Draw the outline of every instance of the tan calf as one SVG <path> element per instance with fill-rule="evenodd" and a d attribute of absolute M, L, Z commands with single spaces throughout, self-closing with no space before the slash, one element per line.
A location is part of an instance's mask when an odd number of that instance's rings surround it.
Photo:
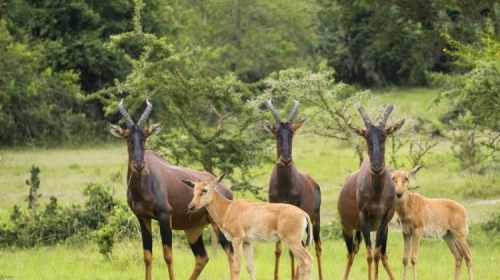
<path fill-rule="evenodd" d="M 409 192 L 409 179 L 410 175 L 414 175 L 422 167 L 419 166 L 409 171 L 398 170 L 393 172 L 392 179 L 396 186 L 396 209 L 402 228 L 404 240 L 404 247 L 403 262 L 404 268 L 403 275 L 403 279 L 406 279 L 408 260 L 411 246 L 411 260 L 413 267 L 413 279 L 417 280 L 417 260 L 420 236 L 423 236 L 436 238 L 440 237 L 444 239 L 455 258 L 455 280 L 459 279 L 459 275 L 462 262 L 464 258 L 468 269 L 469 279 L 473 279 L 472 262 L 471 252 L 467 244 L 466 239 L 468 232 L 466 208 L 454 201 L 449 199 L 430 199 L 416 193 Z"/>
<path fill-rule="evenodd" d="M 199 182 L 195 183 L 187 180 L 183 180 L 187 185 L 194 188 L 194 196 L 189 206 L 189 211 L 196 211 L 205 207 L 213 221 L 218 224 L 227 239 L 231 241 L 234 251 L 234 257 L 232 265 L 231 279 L 239 279 L 240 265 L 240 252 L 243 247 L 246 254 L 246 263 L 251 279 L 255 279 L 251 242 L 258 241 L 270 242 L 281 240 L 286 243 L 288 247 L 298 261 L 297 276 L 301 279 L 312 279 L 312 256 L 308 253 L 307 249 L 311 242 L 312 234 L 312 224 L 308 214 L 294 205 L 275 203 L 258 203 L 245 200 L 232 201 L 227 199 L 218 192 L 214 187 L 222 180 L 222 175 L 208 182 Z M 302 243 L 303 237 L 306 237 L 306 243 Z"/>

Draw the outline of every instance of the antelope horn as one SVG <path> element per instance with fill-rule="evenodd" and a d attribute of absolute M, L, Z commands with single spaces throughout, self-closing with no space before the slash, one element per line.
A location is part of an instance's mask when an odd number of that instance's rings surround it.
<path fill-rule="evenodd" d="M 152 104 L 148 101 L 150 100 L 146 100 L 147 106 L 145 110 L 141 116 L 138 122 L 139 127 L 140 126 L 144 126 L 148 117 L 152 110 Z"/>
<path fill-rule="evenodd" d="M 361 115 L 362 117 L 366 127 L 369 127 L 367 126 L 371 125 L 371 121 L 367 113 L 363 107 L 361 106 L 359 102 L 355 102 L 355 106 Z"/>
<path fill-rule="evenodd" d="M 297 117 L 298 111 L 300 105 L 299 101 L 295 100 L 294 101 L 294 105 L 289 115 L 287 122 L 292 123 L 295 119 Z"/>
<path fill-rule="evenodd" d="M 381 128 L 384 128 L 386 124 L 386 122 L 389 116 L 393 109 L 393 105 L 391 104 L 389 104 L 385 109 L 384 113 L 379 124 L 380 129 Z"/>
<path fill-rule="evenodd" d="M 280 123 L 282 122 L 280 117 L 279 116 L 279 115 L 272 103 L 271 99 L 269 99 L 267 103 L 267 105 L 273 116 L 276 122 Z"/>
<path fill-rule="evenodd" d="M 123 103 L 123 99 L 122 98 L 118 106 L 120 112 L 128 128 L 134 125 L 134 123 L 132 119 L 124 107 Z"/>

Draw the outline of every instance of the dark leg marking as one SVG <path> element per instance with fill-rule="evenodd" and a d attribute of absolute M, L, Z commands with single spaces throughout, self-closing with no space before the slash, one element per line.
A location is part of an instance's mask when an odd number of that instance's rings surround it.
<path fill-rule="evenodd" d="M 200 235 L 200 236 L 193 244 L 189 244 L 190 247 L 194 255 L 197 256 L 203 257 L 207 256 L 207 253 L 205 249 L 202 237 L 202 235 Z"/>

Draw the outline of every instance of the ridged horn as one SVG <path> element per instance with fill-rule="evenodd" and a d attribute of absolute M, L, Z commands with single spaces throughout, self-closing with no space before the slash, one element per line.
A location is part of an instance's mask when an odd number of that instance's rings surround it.
<path fill-rule="evenodd" d="M 141 116 L 138 122 L 139 127 L 140 126 L 144 126 L 144 125 L 152 110 L 152 104 L 148 101 L 150 100 L 146 100 L 146 102 L 147 106 L 145 110 Z"/>
<path fill-rule="evenodd" d="M 381 128 L 384 128 L 386 124 L 388 118 L 393 109 L 393 105 L 391 104 L 389 104 L 385 109 L 384 113 L 379 124 L 380 129 Z"/>
<path fill-rule="evenodd" d="M 127 127 L 131 127 L 135 124 L 134 123 L 132 119 L 125 108 L 124 109 L 123 100 L 122 98 L 118 106 L 120 112 L 127 126 Z"/>
<path fill-rule="evenodd" d="M 294 104 L 292 109 L 288 117 L 288 118 L 287 122 L 292 123 L 295 119 L 297 117 L 298 111 L 300 105 L 299 101 L 295 100 L 294 99 Z"/>
<path fill-rule="evenodd" d="M 367 113 L 363 107 L 361 106 L 359 102 L 355 102 L 355 106 L 361 115 L 365 124 L 366 127 L 368 128 L 369 125 L 371 125 L 371 121 Z"/>
<path fill-rule="evenodd" d="M 277 123 L 281 123 L 282 122 L 277 111 L 272 103 L 271 99 L 269 99 L 267 103 L 267 105 L 272 114 L 274 118 Z"/>

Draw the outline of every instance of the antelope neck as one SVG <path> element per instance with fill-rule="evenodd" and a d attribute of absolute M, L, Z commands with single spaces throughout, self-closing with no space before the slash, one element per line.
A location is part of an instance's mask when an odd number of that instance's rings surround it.
<path fill-rule="evenodd" d="M 227 199 L 215 189 L 211 191 L 214 192 L 213 196 L 213 200 L 208 204 L 205 207 L 213 221 L 220 226 L 222 226 L 222 222 L 226 213 L 232 202 L 231 201 Z"/>

